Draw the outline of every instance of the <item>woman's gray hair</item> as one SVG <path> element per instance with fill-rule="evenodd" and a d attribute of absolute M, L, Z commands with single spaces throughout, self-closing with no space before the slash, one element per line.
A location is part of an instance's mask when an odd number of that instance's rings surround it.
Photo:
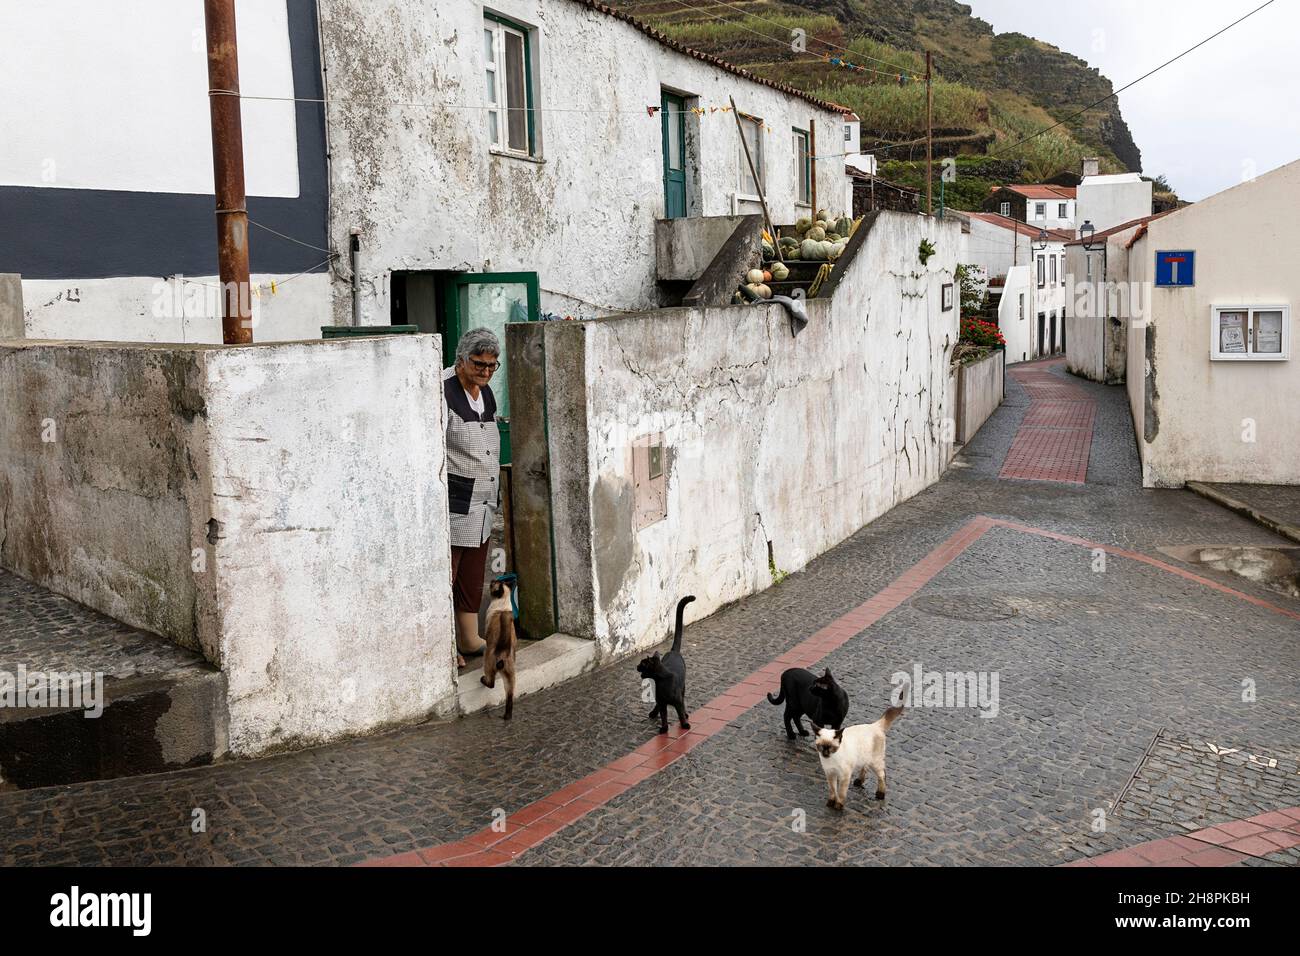
<path fill-rule="evenodd" d="M 501 352 L 500 344 L 496 334 L 489 329 L 481 327 L 467 331 L 460 339 L 456 349 L 456 361 L 461 362 L 467 361 L 471 355 L 489 354 L 495 357 L 499 357 Z"/>

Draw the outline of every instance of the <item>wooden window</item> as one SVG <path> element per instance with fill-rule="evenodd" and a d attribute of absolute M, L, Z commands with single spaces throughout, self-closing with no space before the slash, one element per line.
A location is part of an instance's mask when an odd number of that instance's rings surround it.
<path fill-rule="evenodd" d="M 756 182 L 746 158 L 743 146 L 737 145 L 738 177 L 738 192 L 742 197 L 758 199 L 759 185 L 765 185 L 762 144 L 762 119 L 741 114 L 741 129 L 758 177 Z"/>
<path fill-rule="evenodd" d="M 793 181 L 795 185 L 795 200 L 799 203 L 808 205 L 811 201 L 811 158 L 809 148 L 809 134 L 805 131 L 792 129 Z"/>
<path fill-rule="evenodd" d="M 1009 217 L 1011 212 L 1011 202 L 1002 202 L 1000 205 L 1000 214 L 1005 217 Z"/>
<path fill-rule="evenodd" d="M 531 76 L 532 66 L 529 31 L 525 27 L 486 13 L 484 21 L 484 54 L 485 88 L 489 141 L 493 149 L 517 155 L 534 156 L 536 139 Z"/>
<path fill-rule="evenodd" d="M 1067 211 L 1068 203 L 1058 203 L 1058 219 L 1067 219 L 1068 217 Z"/>

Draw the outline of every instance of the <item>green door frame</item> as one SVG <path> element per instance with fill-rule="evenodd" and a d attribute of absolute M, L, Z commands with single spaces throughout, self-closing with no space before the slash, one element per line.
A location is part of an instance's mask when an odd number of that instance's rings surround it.
<path fill-rule="evenodd" d="M 533 272 L 497 272 L 493 273 L 464 273 L 449 277 L 444 286 L 444 303 L 445 329 L 443 337 L 444 368 L 454 366 L 457 345 L 462 335 L 468 330 L 460 305 L 460 289 L 472 285 L 523 284 L 527 291 L 527 321 L 538 321 L 540 317 L 540 294 L 538 276 Z M 498 426 L 501 438 L 500 464 L 509 464 L 511 460 L 508 390 L 502 388 L 500 398 L 505 400 L 505 414 L 498 417 Z M 506 376 L 507 370 L 504 339 L 502 345 L 501 367 L 495 375 Z"/>
<path fill-rule="evenodd" d="M 665 219 L 682 218 L 687 215 L 686 202 L 685 151 L 686 131 L 685 116 L 686 102 L 684 97 L 661 90 L 662 155 L 663 161 L 665 200 Z M 678 135 L 677 169 L 671 168 L 670 155 L 670 123 L 676 123 Z"/>

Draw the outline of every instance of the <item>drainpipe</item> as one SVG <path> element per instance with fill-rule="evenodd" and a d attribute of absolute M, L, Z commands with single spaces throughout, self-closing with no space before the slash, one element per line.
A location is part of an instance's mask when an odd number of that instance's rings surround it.
<path fill-rule="evenodd" d="M 352 276 L 351 283 L 352 326 L 357 327 L 361 326 L 360 281 L 360 241 L 361 229 L 353 226 L 350 230 L 350 251 Z"/>

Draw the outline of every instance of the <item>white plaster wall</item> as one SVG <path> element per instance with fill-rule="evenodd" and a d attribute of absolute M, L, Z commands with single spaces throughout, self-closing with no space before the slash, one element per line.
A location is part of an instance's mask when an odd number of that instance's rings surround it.
<path fill-rule="evenodd" d="M 1005 352 L 1008 365 L 1032 359 L 1032 325 L 1034 293 L 1031 287 L 1031 268 L 1023 264 L 1009 268 L 999 306 L 999 325 L 1006 343 Z M 1019 301 L 1024 296 L 1024 309 L 1022 318 Z"/>
<path fill-rule="evenodd" d="M 435 336 L 392 337 L 227 347 L 31 341 L 0 343 L 0 470 L 0 564 L 104 613 L 203 653 L 226 676 L 230 751 L 240 755 L 303 746 L 452 710 L 454 671 L 439 339 Z"/>
<path fill-rule="evenodd" d="M 270 747 L 300 746 L 423 717 L 452 701 L 454 670 L 439 338 L 421 335 L 213 350 L 206 353 L 206 403 L 209 438 L 211 515 L 221 526 L 214 557 L 215 653 L 229 683 L 231 750 L 251 754 Z"/>
<path fill-rule="evenodd" d="M 1077 220 L 1080 226 L 1085 220 L 1091 221 L 1097 232 L 1152 214 L 1153 183 L 1141 180 L 1135 173 L 1129 176 L 1105 176 L 1084 178 L 1077 190 L 1078 211 Z"/>
<path fill-rule="evenodd" d="M 1195 287 L 1152 290 L 1152 320 L 1155 331 L 1154 383 L 1158 394 L 1148 420 L 1148 486 L 1178 486 L 1187 480 L 1289 484 L 1300 482 L 1300 363 L 1294 349 L 1288 361 L 1228 362 L 1209 360 L 1210 310 L 1213 304 L 1290 304 L 1293 329 L 1300 309 L 1300 272 L 1295 266 L 1300 248 L 1293 215 L 1300 206 L 1300 160 L 1149 223 L 1146 241 L 1134 246 L 1134 256 L 1152 260 L 1157 249 L 1194 249 L 1197 255 Z M 1247 418 L 1254 423 L 1255 441 L 1242 440 Z"/>
<path fill-rule="evenodd" d="M 1028 236 L 1019 236 L 1015 230 L 988 222 L 976 216 L 970 216 L 970 233 L 964 237 L 967 250 L 964 261 L 982 266 L 990 276 L 1004 276 L 1013 265 L 1024 265 L 1031 261 L 1030 241 Z"/>
<path fill-rule="evenodd" d="M 1032 252 L 1030 281 L 1033 291 L 1030 335 L 1034 347 L 1045 356 L 1050 347 L 1052 312 L 1056 313 L 1058 326 L 1057 345 L 1059 351 L 1066 298 L 1066 290 L 1062 282 L 1064 271 L 1058 258 L 1056 283 L 1052 283 L 1051 259 L 1062 255 L 1064 251 L 1064 242 L 1049 242 L 1042 252 Z M 1039 288 L 1037 282 L 1037 258 L 1040 254 L 1045 257 L 1044 286 Z M 1038 343 L 1037 316 L 1041 312 L 1048 316 L 1044 329 L 1044 341 Z M 1035 355 L 1032 348 L 1029 353 L 1031 358 Z"/>
<path fill-rule="evenodd" d="M 1127 326 L 1126 384 L 1139 454 L 1142 463 L 1143 485 L 1149 488 L 1149 447 L 1144 437 L 1146 429 L 1146 392 L 1149 370 L 1146 355 L 1147 322 L 1130 321 Z M 1145 289 L 1149 289 L 1153 271 L 1152 254 L 1148 235 L 1136 240 L 1130 249 L 1126 250 L 1129 281 L 1140 283 Z"/>
<path fill-rule="evenodd" d="M 223 338 L 217 275 L 183 279 L 146 277 L 79 279 L 23 280 L 25 328 L 27 338 L 135 342 L 220 344 Z M 326 272 L 294 275 L 253 274 L 250 279 L 256 290 L 251 303 L 255 341 L 263 342 L 319 339 L 323 325 L 334 324 L 328 307 L 330 278 Z"/>
<path fill-rule="evenodd" d="M 389 322 L 389 273 L 395 269 L 521 270 L 539 273 L 543 309 L 590 318 L 617 309 L 654 308 L 654 219 L 664 215 L 660 116 L 647 116 L 646 107 L 659 105 L 662 86 L 694 97 L 706 108 L 725 105 L 733 94 L 740 109 L 765 119 L 766 181 L 772 217 L 787 224 L 796 218 L 790 129 L 816 121 L 819 138 L 842 129 L 842 116 L 670 49 L 624 22 L 569 0 L 496 0 L 493 11 L 535 28 L 534 66 L 540 162 L 490 153 L 484 102 L 483 6 L 469 0 L 320 0 L 331 141 L 332 239 L 345 249 L 351 226 L 363 229 L 362 323 Z M 731 214 L 739 167 L 739 140 L 731 114 L 707 112 L 697 123 L 696 182 L 687 191 L 700 193 L 702 216 Z M 819 199 L 826 205 L 845 204 L 848 187 L 841 156 L 817 164 Z M 341 322 L 349 309 L 349 289 L 342 279 L 335 284 L 333 306 Z M 756 203 L 740 203 L 739 212 L 759 211 Z"/>
<path fill-rule="evenodd" d="M 883 212 L 830 300 L 810 301 L 810 325 L 794 339 L 780 306 L 677 309 L 587 323 L 586 336 L 587 422 L 594 545 L 595 635 L 605 653 L 622 653 L 658 642 L 668 629 L 675 602 L 683 594 L 697 595 L 688 613 L 695 618 L 772 584 L 773 574 L 796 571 L 879 515 L 936 481 L 952 455 L 942 422 L 955 417 L 947 356 L 958 332 L 958 312 L 940 310 L 940 286 L 953 280 L 960 237 L 959 224 Z M 631 524 L 632 443 L 640 436 L 662 431 L 668 448 L 667 518 L 635 532 Z M 564 481 L 556 417 L 551 416 L 552 462 L 557 482 Z M 916 257 L 919 242 L 928 236 L 938 249 L 925 267 Z"/>
<path fill-rule="evenodd" d="M 11 2 L 0 5 L 0 61 L 4 66 L 4 94 L 0 101 L 0 185 L 212 194 L 213 184 L 203 0 L 44 0 L 38 3 Z M 299 190 L 295 112 L 293 102 L 244 100 L 242 108 L 247 190 L 253 196 L 297 197 Z M 286 0 L 236 0 L 241 89 L 247 96 L 294 97 Z"/>

